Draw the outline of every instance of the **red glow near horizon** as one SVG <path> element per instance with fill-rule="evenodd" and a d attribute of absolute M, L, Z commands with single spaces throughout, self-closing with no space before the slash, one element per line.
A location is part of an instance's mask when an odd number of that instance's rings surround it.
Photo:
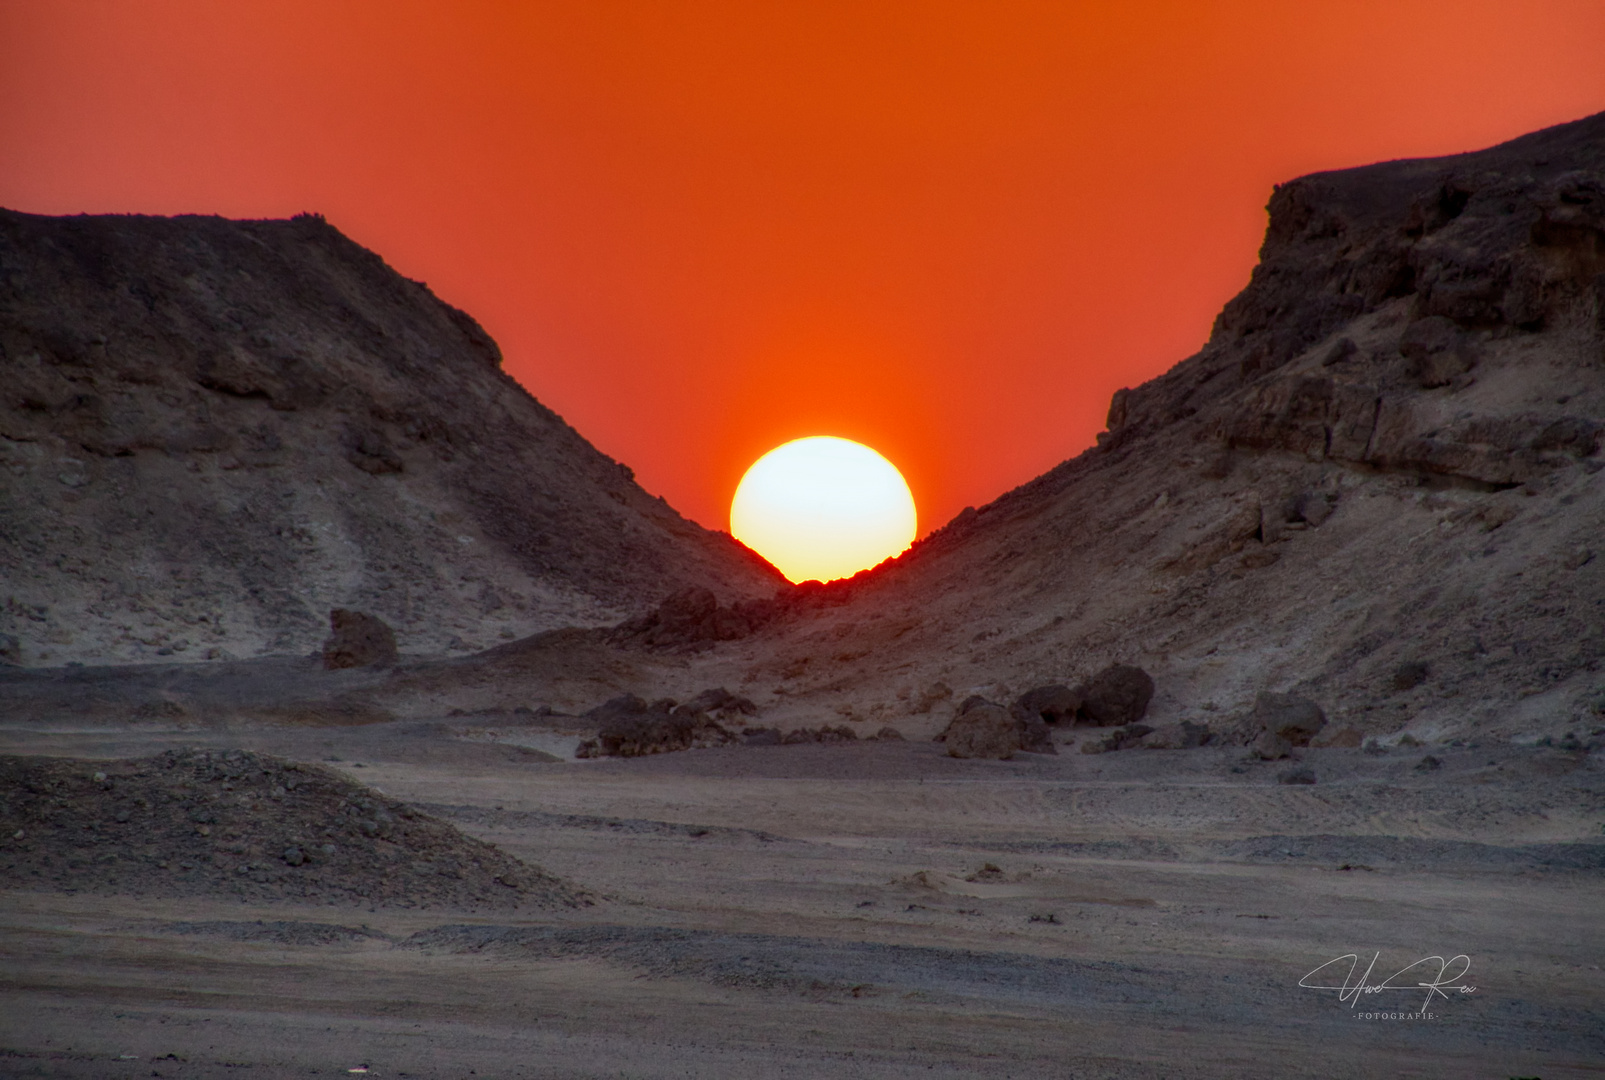
<path fill-rule="evenodd" d="M 0 3 L 0 205 L 32 212 L 208 212 L 252 218 L 313 210 L 480 320 L 504 347 L 507 370 L 605 452 L 633 466 L 642 484 L 706 526 L 722 529 L 737 480 L 764 451 L 802 435 L 838 435 L 875 447 L 904 472 L 927 530 L 1076 454 L 1094 440 L 1113 390 L 1154 376 L 1195 350 L 1253 265 L 1271 184 L 1311 171 L 1473 149 L 1605 108 L 1605 6 L 1593 1 L 1485 2 L 946 4 L 459 4 L 58 0 L 49 4 Z"/>

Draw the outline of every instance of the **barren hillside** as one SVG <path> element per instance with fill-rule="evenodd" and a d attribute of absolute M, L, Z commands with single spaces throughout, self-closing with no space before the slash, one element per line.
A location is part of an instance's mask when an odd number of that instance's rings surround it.
<path fill-rule="evenodd" d="M 706 532 L 636 486 L 630 470 L 601 454 L 500 370 L 500 351 L 478 324 L 315 217 L 270 221 L 114 216 L 52 218 L 0 211 L 0 652 L 29 666 L 305 654 L 323 638 L 333 606 L 377 613 L 397 628 L 402 652 L 464 652 L 555 626 L 614 623 L 684 585 L 707 586 L 728 599 L 769 594 L 783 579 L 727 536 Z"/>
<path fill-rule="evenodd" d="M 1275 190 L 1261 260 L 1248 287 L 1222 312 L 1206 347 L 1155 381 L 1115 395 L 1102 445 L 943 528 L 896 563 L 838 590 L 847 602 L 727 648 L 730 679 L 808 712 L 842 701 L 870 721 L 910 714 L 938 679 L 955 690 L 1003 682 L 1014 693 L 1036 684 L 1075 680 L 1113 661 L 1140 663 L 1157 679 L 1156 718 L 1224 719 L 1262 690 L 1306 692 L 1336 721 L 1375 735 L 1411 729 L 1447 737 L 1471 726 L 1521 735 L 1605 723 L 1605 475 L 1605 114 L 1460 157 L 1388 163 L 1297 179 Z"/>

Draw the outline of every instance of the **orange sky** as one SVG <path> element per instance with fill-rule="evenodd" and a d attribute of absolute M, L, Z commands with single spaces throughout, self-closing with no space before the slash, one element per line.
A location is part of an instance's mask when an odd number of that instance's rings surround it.
<path fill-rule="evenodd" d="M 1082 450 L 1101 427 L 1110 392 L 1158 373 L 1196 349 L 1253 264 L 1271 183 L 1319 169 L 1475 148 L 1605 108 L 1605 4 L 1595 0 L 1171 3 L 861 2 L 412 3 L 0 0 L 0 205 L 41 213 L 124 211 L 279 216 L 312 209 L 479 319 L 504 347 L 508 370 L 652 491 L 710 527 L 726 528 L 729 499 L 746 465 L 782 440 L 834 433 L 873 445 L 904 470 L 920 507 L 922 533 Z"/>

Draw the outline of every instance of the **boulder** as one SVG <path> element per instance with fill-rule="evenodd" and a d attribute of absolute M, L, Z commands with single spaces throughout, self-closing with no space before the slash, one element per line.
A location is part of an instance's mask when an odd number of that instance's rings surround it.
<path fill-rule="evenodd" d="M 1117 664 L 1103 669 L 1077 689 L 1082 699 L 1080 715 L 1095 726 L 1112 727 L 1135 723 L 1144 716 L 1154 693 L 1153 679 L 1139 667 Z"/>
<path fill-rule="evenodd" d="M 1012 758 L 1015 752 L 1022 749 L 1020 724 L 1008 711 L 996 704 L 977 698 L 971 698 L 950 723 L 944 733 L 948 755 L 960 759 L 979 758 L 1006 760 Z"/>
<path fill-rule="evenodd" d="M 395 636 L 391 628 L 376 616 L 345 609 L 335 609 L 330 612 L 331 636 L 324 642 L 321 655 L 324 668 L 332 670 L 359 667 L 397 662 L 398 654 Z"/>

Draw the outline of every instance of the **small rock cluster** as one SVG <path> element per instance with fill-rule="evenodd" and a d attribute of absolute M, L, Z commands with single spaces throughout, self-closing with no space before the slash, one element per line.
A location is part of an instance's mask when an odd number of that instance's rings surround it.
<path fill-rule="evenodd" d="M 961 704 L 948 728 L 939 737 L 952 757 L 1008 760 L 1016 751 L 1057 754 L 1049 725 L 1085 723 L 1102 727 L 1133 724 L 1145 714 L 1154 692 L 1153 679 L 1139 667 L 1117 664 L 1106 668 L 1074 688 L 1059 684 L 1043 686 L 1024 693 L 1008 708 L 974 695 Z"/>
<path fill-rule="evenodd" d="M 1131 723 L 1081 742 L 1081 752 L 1091 754 L 1136 748 L 1153 749 L 1187 749 L 1204 746 L 1246 746 L 1253 757 L 1268 761 L 1289 757 L 1293 748 L 1309 746 L 1312 740 L 1326 725 L 1325 715 L 1316 703 L 1302 696 L 1290 694 L 1260 693 L 1249 713 L 1230 728 L 1214 731 L 1204 724 L 1183 721 L 1154 728 L 1140 723 Z"/>
<path fill-rule="evenodd" d="M 745 723 L 759 711 L 751 700 L 715 687 L 682 704 L 666 698 L 649 703 L 634 694 L 621 695 L 585 713 L 583 718 L 598 725 L 598 735 L 581 743 L 576 752 L 578 758 L 631 757 L 727 745 L 772 746 L 861 741 L 859 734 L 847 724 L 788 730 Z M 898 730 L 888 725 L 862 741 L 901 741 L 904 737 Z"/>
<path fill-rule="evenodd" d="M 1250 712 L 1229 729 L 1214 731 L 1206 724 L 1185 720 L 1156 727 L 1141 723 L 1155 690 L 1152 679 L 1143 669 L 1128 665 L 1113 665 L 1073 688 L 1058 683 L 1029 690 L 1007 708 L 976 695 L 963 702 L 945 731 L 937 736 L 953 757 L 1007 760 L 1017 752 L 1056 754 L 1050 726 L 1090 725 L 1103 729 L 1082 739 L 1079 750 L 1088 755 L 1136 748 L 1178 750 L 1214 745 L 1244 745 L 1256 759 L 1271 761 L 1289 757 L 1293 748 L 1308 746 L 1327 723 L 1317 703 L 1295 694 L 1260 693 Z M 1333 745 L 1358 745 L 1357 737 L 1333 740 Z M 1339 736 L 1357 735 L 1348 729 Z"/>
<path fill-rule="evenodd" d="M 560 880 L 450 826 L 324 767 L 249 752 L 182 750 L 140 760 L 92 761 L 0 756 L 0 879 L 13 888 L 173 897 L 236 896 L 243 902 L 303 902 L 415 908 L 507 908 L 523 903 L 577 905 L 586 898 Z"/>
<path fill-rule="evenodd" d="M 583 718 L 597 725 L 597 737 L 582 742 L 576 753 L 581 759 L 607 756 L 631 757 L 740 743 L 743 737 L 725 725 L 757 714 L 754 702 L 721 688 L 711 688 L 682 704 L 666 697 L 649 703 L 635 694 L 620 695 L 587 712 Z"/>

